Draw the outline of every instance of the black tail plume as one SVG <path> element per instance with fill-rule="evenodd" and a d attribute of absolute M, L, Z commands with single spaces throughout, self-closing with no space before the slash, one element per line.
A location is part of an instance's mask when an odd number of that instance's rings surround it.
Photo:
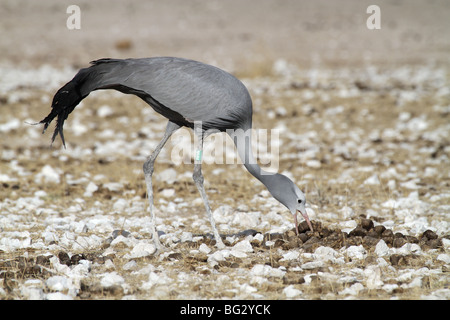
<path fill-rule="evenodd" d="M 82 72 L 86 69 L 82 69 L 73 79 L 57 91 L 53 99 L 52 104 L 52 109 L 49 115 L 39 122 L 39 124 L 44 124 L 44 128 L 42 133 L 44 133 L 48 127 L 55 117 L 57 117 L 56 126 L 52 138 L 52 144 L 59 133 L 61 138 L 62 142 L 65 148 L 65 142 L 64 138 L 63 129 L 64 122 L 68 116 L 85 96 L 80 93 L 80 87 L 84 81 L 85 75 L 84 77 Z"/>
<path fill-rule="evenodd" d="M 106 58 L 91 62 L 91 66 L 80 70 L 71 81 L 58 90 L 53 99 L 52 104 L 52 109 L 49 115 L 37 124 L 44 124 L 43 134 L 54 119 L 57 118 L 55 130 L 52 137 L 52 144 L 59 133 L 62 141 L 65 148 L 65 143 L 63 131 L 63 125 L 68 116 L 83 99 L 88 96 L 91 91 L 101 89 L 109 89 L 122 88 L 116 83 L 117 79 L 114 75 L 122 65 L 120 59 L 110 59 Z M 124 77 L 131 72 L 130 69 L 126 72 L 120 75 Z"/>

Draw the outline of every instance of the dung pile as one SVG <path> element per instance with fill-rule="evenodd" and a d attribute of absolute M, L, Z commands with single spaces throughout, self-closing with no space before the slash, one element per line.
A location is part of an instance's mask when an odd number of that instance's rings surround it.
<path fill-rule="evenodd" d="M 321 246 L 326 246 L 335 249 L 339 249 L 343 247 L 356 246 L 362 245 L 366 249 L 374 248 L 381 239 L 390 247 L 400 248 L 407 243 L 414 243 L 419 245 L 422 250 L 442 248 L 442 239 L 433 231 L 427 230 L 417 237 L 403 234 L 399 232 L 394 233 L 392 230 L 380 225 L 375 226 L 372 220 L 360 217 L 360 221 L 356 228 L 348 233 L 337 229 L 330 229 L 324 226 L 320 222 L 314 221 L 312 223 L 314 231 L 310 231 L 306 221 L 299 224 L 299 235 L 297 236 L 294 229 L 288 231 L 282 234 L 265 234 L 264 238 L 269 241 L 274 241 L 274 246 L 283 248 L 285 250 L 297 248 L 301 248 L 306 252 L 312 252 L 317 248 Z"/>

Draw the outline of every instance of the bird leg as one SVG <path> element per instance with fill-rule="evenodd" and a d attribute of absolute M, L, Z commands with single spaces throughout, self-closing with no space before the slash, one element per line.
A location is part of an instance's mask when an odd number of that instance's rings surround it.
<path fill-rule="evenodd" d="M 176 130 L 180 128 L 180 126 L 170 121 L 169 121 L 166 128 L 163 138 L 157 146 L 151 155 L 146 161 L 143 166 L 143 168 L 147 190 L 147 194 L 149 202 L 150 213 L 151 221 L 151 230 L 153 239 L 157 252 L 160 252 L 163 248 L 160 242 L 158 234 L 156 228 L 156 219 L 155 214 L 153 208 L 153 198 L 152 177 L 154 169 L 154 163 L 157 157 L 167 141 Z"/>
<path fill-rule="evenodd" d="M 216 227 L 215 223 L 206 193 L 204 187 L 204 179 L 201 170 L 201 160 L 203 149 L 203 133 L 198 134 L 199 141 L 196 152 L 196 155 L 194 160 L 194 164 L 193 179 L 200 193 L 203 200 L 210 223 L 211 224 L 215 240 L 216 240 L 216 246 L 221 249 L 225 247 L 220 236 Z"/>

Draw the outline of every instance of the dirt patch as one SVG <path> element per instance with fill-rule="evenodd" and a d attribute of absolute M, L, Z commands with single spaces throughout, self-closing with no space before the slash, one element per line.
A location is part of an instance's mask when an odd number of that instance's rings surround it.
<path fill-rule="evenodd" d="M 226 274 L 235 270 L 251 270 L 256 266 L 265 265 L 284 270 L 304 268 L 303 272 L 288 271 L 274 284 L 270 286 L 271 290 L 279 291 L 287 285 L 300 285 L 300 289 L 305 287 L 305 275 L 328 272 L 335 263 L 331 262 L 334 256 L 329 256 L 328 263 L 314 264 L 313 260 L 308 267 L 298 259 L 283 259 L 277 248 L 290 252 L 314 253 L 325 247 L 340 251 L 344 251 L 351 246 L 362 246 L 366 252 L 363 259 L 346 257 L 344 263 L 365 267 L 379 264 L 377 258 L 380 253 L 376 251 L 376 246 L 379 241 L 384 241 L 388 248 L 399 248 L 407 244 L 418 244 L 424 252 L 394 254 L 384 258 L 386 264 L 398 269 L 417 267 L 423 264 L 423 253 L 432 250 L 440 253 L 445 252 L 441 237 L 431 230 L 427 230 L 417 237 L 404 235 L 381 226 L 373 227 L 373 220 L 360 217 L 360 223 L 355 229 L 348 233 L 338 229 L 330 229 L 322 226 L 320 222 L 312 221 L 315 232 L 310 232 L 306 222 L 299 224 L 300 234 L 296 235 L 294 229 L 281 233 L 266 233 L 261 237 L 262 241 L 256 237 L 250 242 L 254 253 L 251 257 L 242 258 L 231 256 L 212 266 L 206 253 L 195 250 L 203 245 L 212 246 L 216 243 L 207 235 L 196 235 L 201 239 L 194 242 L 190 241 L 176 244 L 176 252 L 172 251 L 165 255 L 163 259 L 154 256 L 138 259 L 139 263 L 158 264 L 168 269 L 175 264 L 178 268 L 203 275 Z M 51 267 L 53 255 L 49 254 L 28 258 L 22 256 L 0 262 L 0 271 L 2 269 L 3 289 L 11 295 L 21 282 L 31 279 L 47 279 L 55 274 Z M 59 251 L 56 256 L 59 263 L 74 269 L 78 264 L 87 262 L 104 267 L 107 260 L 114 265 L 121 265 L 120 250 L 117 255 L 107 253 L 110 243 L 119 236 L 132 237 L 128 231 L 116 230 L 103 244 L 103 250 L 96 252 L 89 251 L 70 255 L 65 251 Z M 106 298 L 113 297 L 117 299 L 125 296 L 125 290 L 120 284 L 104 285 L 94 277 L 87 277 L 81 281 L 77 295 L 78 299 Z M 311 289 L 308 284 L 308 291 L 317 294 L 337 293 L 346 287 L 345 283 L 323 284 L 316 275 L 313 281 L 317 287 Z M 239 239 L 235 242 L 243 241 L 258 234 L 256 230 L 246 230 L 234 235 Z M 232 294 L 215 293 L 214 298 L 234 297 Z M 132 291 L 134 295 L 144 295 L 147 293 L 135 287 Z M 234 246 L 224 235 L 223 240 L 227 246 Z M 202 285 L 197 284 L 192 290 L 199 291 Z M 393 293 L 402 293 L 404 289 L 400 288 Z M 430 287 L 429 276 L 425 288 Z M 53 292 L 48 287 L 45 292 Z"/>

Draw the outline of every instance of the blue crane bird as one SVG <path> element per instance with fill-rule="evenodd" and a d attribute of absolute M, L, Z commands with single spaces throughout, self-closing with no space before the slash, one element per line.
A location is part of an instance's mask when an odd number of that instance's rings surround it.
<path fill-rule="evenodd" d="M 158 251 L 163 249 L 156 230 L 153 197 L 152 176 L 154 169 L 154 163 L 160 151 L 174 132 L 183 126 L 192 128 L 198 141 L 197 154 L 194 164 L 193 179 L 201 195 L 211 224 L 217 247 L 224 248 L 223 243 L 215 225 L 210 205 L 204 187 L 204 180 L 201 169 L 201 156 L 204 138 L 212 131 L 227 132 L 234 142 L 240 158 L 248 171 L 267 187 L 272 196 L 289 209 L 294 218 L 295 229 L 298 234 L 297 211 L 301 213 L 311 230 L 313 229 L 305 208 L 305 195 L 289 178 L 281 174 L 267 172 L 261 169 L 253 157 L 251 149 L 252 101 L 248 91 L 241 81 L 232 75 L 216 67 L 192 60 L 170 57 L 155 57 L 138 59 L 101 59 L 91 62 L 91 66 L 80 70 L 71 81 L 58 90 L 53 99 L 51 113 L 38 123 L 44 124 L 43 134 L 55 117 L 57 117 L 55 130 L 52 137 L 52 143 L 59 133 L 64 147 L 63 125 L 68 116 L 81 101 L 88 96 L 91 91 L 105 89 L 114 89 L 126 94 L 134 94 L 146 102 L 157 112 L 169 120 L 162 139 L 143 166 L 150 209 L 152 238 Z"/>

